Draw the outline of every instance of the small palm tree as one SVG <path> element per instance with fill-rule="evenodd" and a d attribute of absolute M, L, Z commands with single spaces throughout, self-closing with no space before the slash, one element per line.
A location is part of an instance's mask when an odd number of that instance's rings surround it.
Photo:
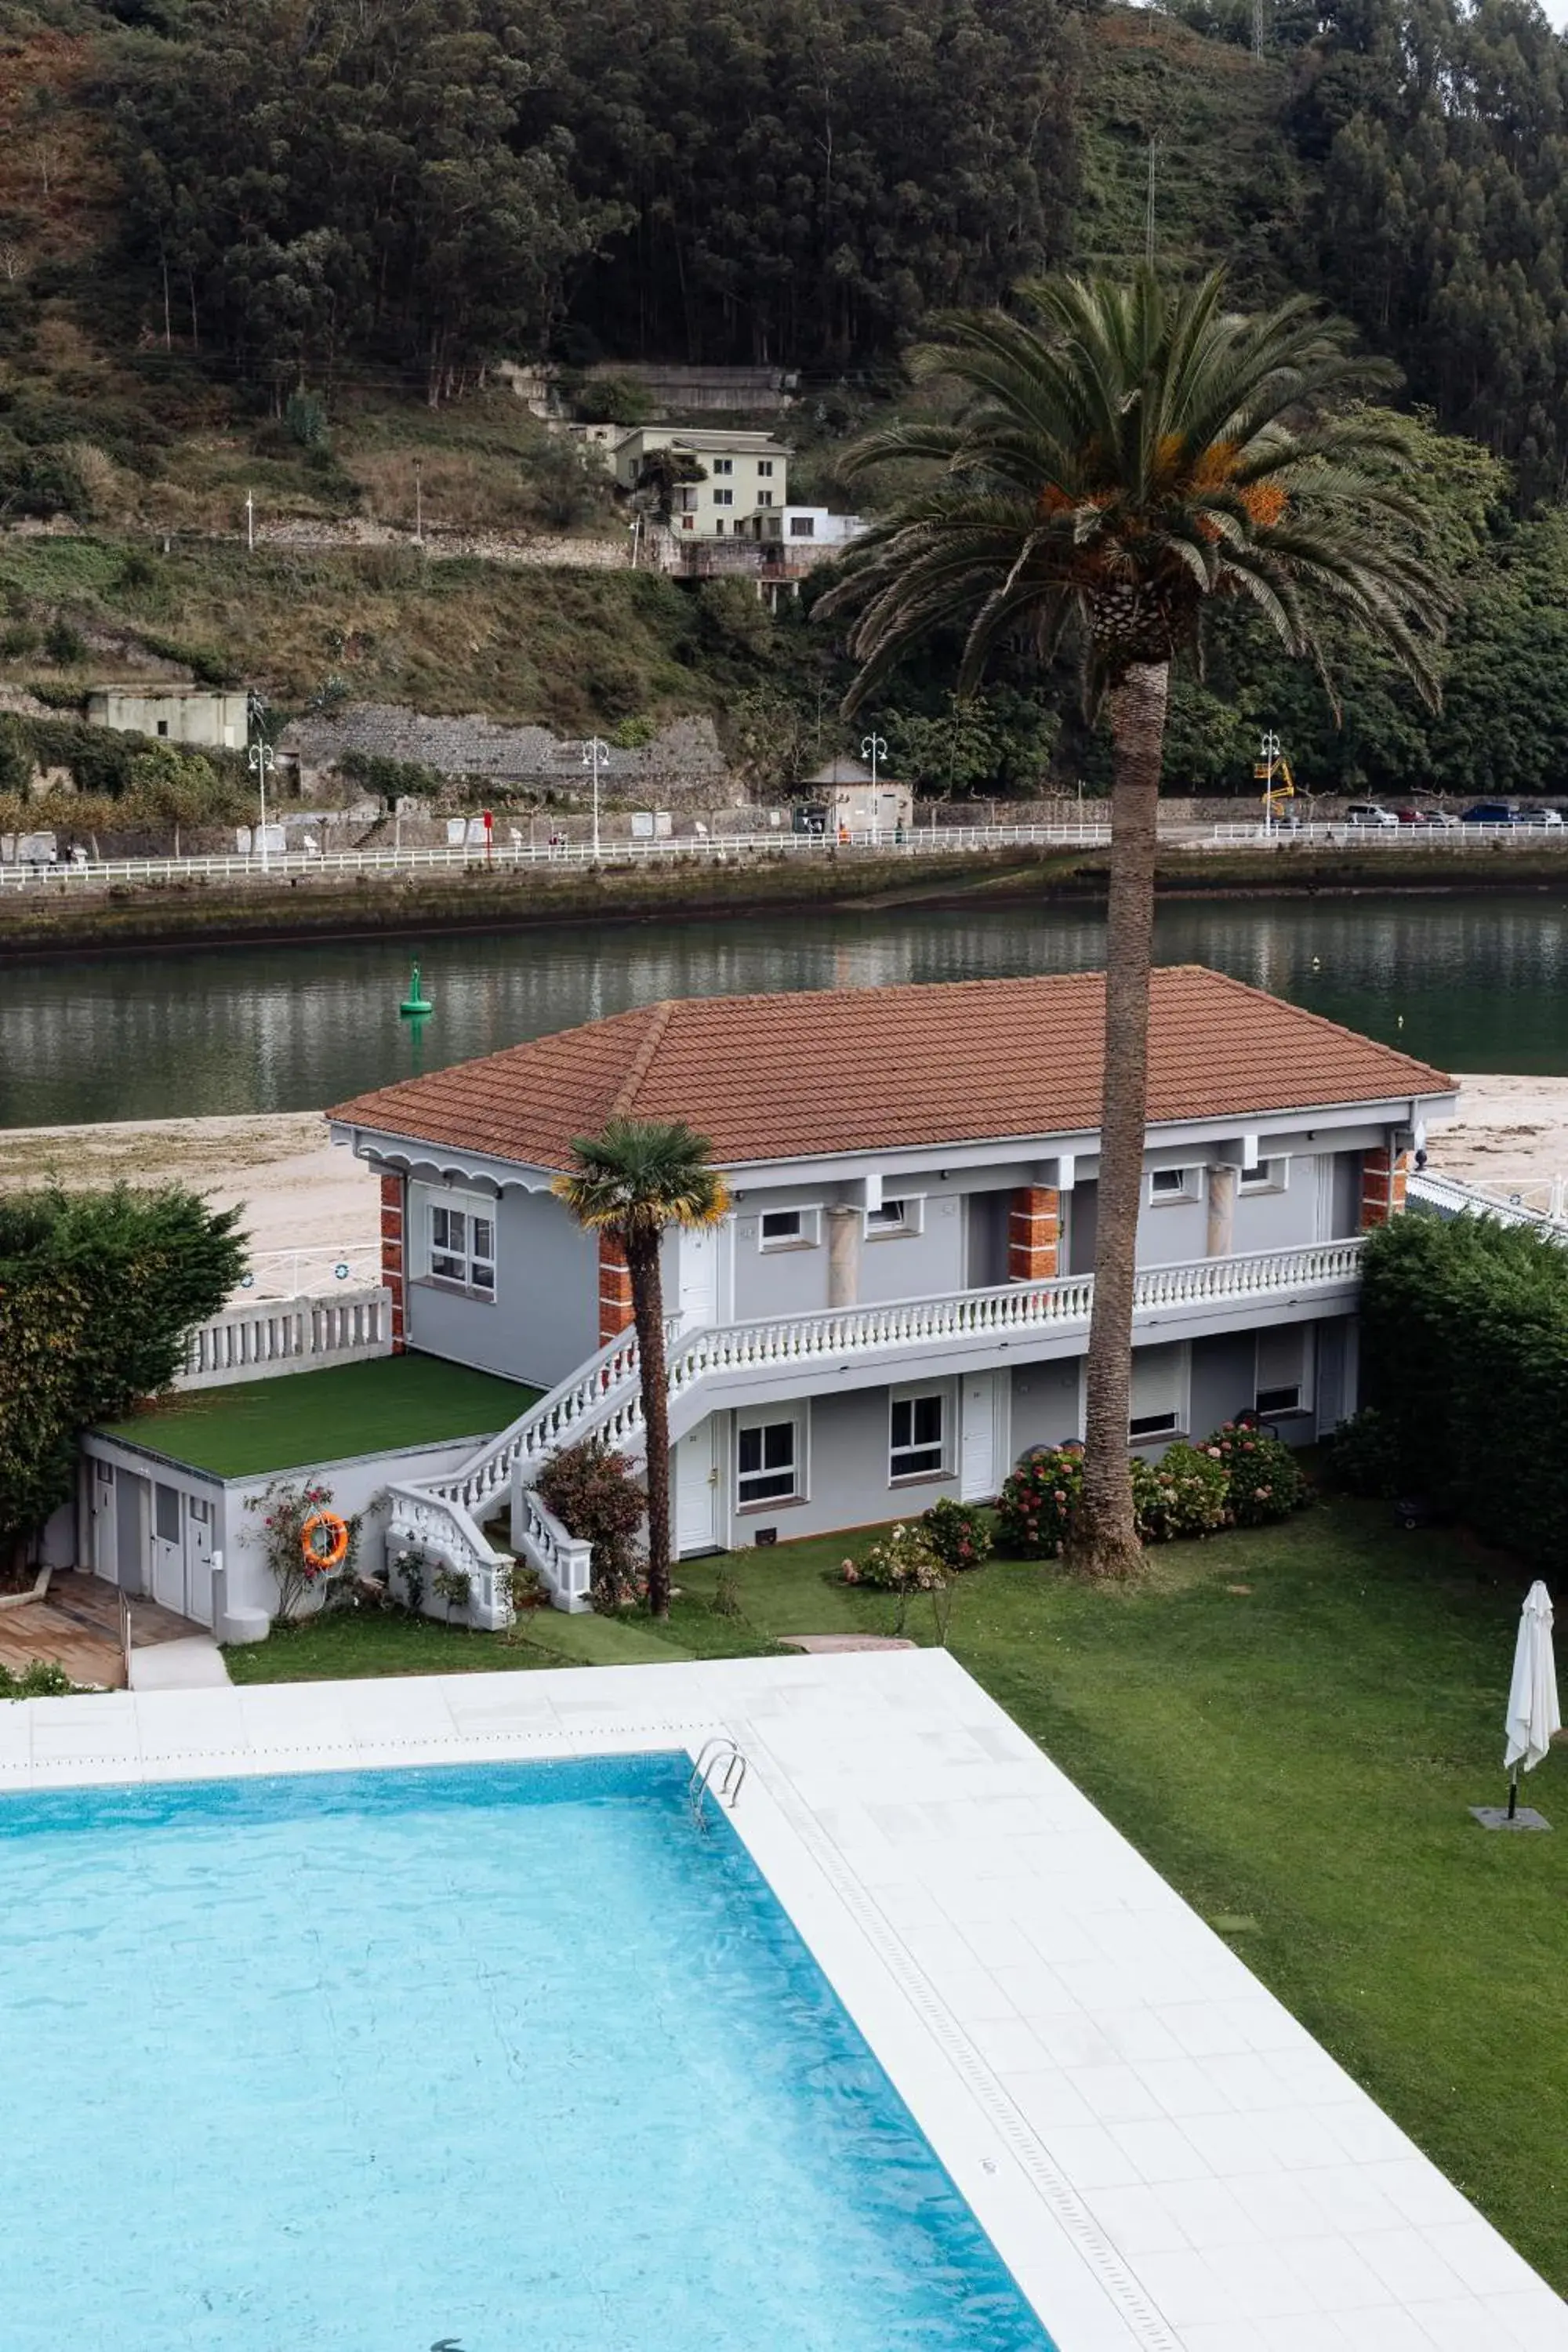
<path fill-rule="evenodd" d="M 1018 313 L 949 317 L 916 368 L 952 379 L 963 399 L 955 421 L 900 424 L 869 436 L 848 457 L 847 469 L 914 459 L 943 469 L 849 550 L 841 579 L 817 609 L 853 614 L 850 648 L 862 666 L 847 704 L 857 708 L 900 659 L 937 632 L 962 631 L 959 692 L 973 691 L 998 644 L 1024 640 L 1042 661 L 1075 640 L 1091 704 L 1108 703 L 1114 753 L 1102 1118 L 1094 1296 L 1088 1363 L 1084 1501 L 1072 1548 L 1077 1565 L 1095 1574 L 1130 1573 L 1139 1562 L 1127 1458 L 1136 1227 L 1142 1194 L 1157 805 L 1172 662 L 1197 649 L 1205 610 L 1217 598 L 1249 597 L 1290 651 L 1325 666 L 1314 623 L 1323 611 L 1349 617 L 1435 701 L 1430 650 L 1447 602 L 1416 542 L 1422 510 L 1399 479 L 1408 464 L 1399 420 L 1346 399 L 1386 373 L 1350 354 L 1347 331 L 1297 298 L 1261 316 L 1227 313 L 1218 275 L 1192 289 L 1167 286 L 1147 267 L 1129 284 L 1057 278 L 1021 289 Z"/>
<path fill-rule="evenodd" d="M 647 1453 L 649 1607 L 655 1618 L 668 1616 L 670 1577 L 668 1392 L 660 1253 L 663 1234 L 669 1225 L 690 1228 L 714 1225 L 727 1213 L 731 1201 L 723 1179 L 710 1164 L 710 1144 L 683 1122 L 642 1121 L 616 1116 L 598 1137 L 574 1139 L 574 1167 L 552 1186 L 584 1227 L 611 1236 L 624 1253 L 630 1276 Z"/>

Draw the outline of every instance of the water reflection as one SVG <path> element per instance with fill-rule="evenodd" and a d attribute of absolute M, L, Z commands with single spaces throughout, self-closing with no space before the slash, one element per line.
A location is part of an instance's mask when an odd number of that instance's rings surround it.
<path fill-rule="evenodd" d="M 0 1123 L 10 1125 L 315 1107 L 410 1073 L 417 1043 L 397 1014 L 414 950 L 406 941 L 368 940 L 325 945 L 199 951 L 11 967 L 0 973 Z M 1103 923 L 1098 908 L 1006 907 L 987 910 L 775 918 L 435 939 L 418 950 L 436 1009 L 416 1047 L 426 1070 L 663 996 L 899 983 L 1096 967 L 1102 958 Z M 1554 899 L 1367 899 L 1186 903 L 1163 908 L 1157 931 L 1162 962 L 1204 961 L 1454 1068 L 1568 1072 L 1568 906 Z"/>

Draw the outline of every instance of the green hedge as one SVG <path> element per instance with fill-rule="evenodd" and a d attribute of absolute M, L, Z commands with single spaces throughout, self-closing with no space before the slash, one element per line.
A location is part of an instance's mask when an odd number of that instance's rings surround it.
<path fill-rule="evenodd" d="M 1568 1249 L 1529 1231 L 1468 1215 L 1448 1221 L 1412 1213 L 1373 1235 L 1366 1254 L 1362 1312 L 1363 1397 L 1381 1417 L 1403 1485 L 1462 1517 L 1482 1534 L 1538 1564 L 1560 1563 L 1568 1546 Z"/>

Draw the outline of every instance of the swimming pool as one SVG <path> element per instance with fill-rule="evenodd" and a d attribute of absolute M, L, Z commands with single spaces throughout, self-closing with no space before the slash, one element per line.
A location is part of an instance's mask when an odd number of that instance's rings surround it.
<path fill-rule="evenodd" d="M 1049 2339 L 740 1843 L 721 1820 L 700 1833 L 687 1804 L 685 1757 L 656 1756 L 64 1790 L 0 1802 L 0 2209 L 9 2220 L 1 2290 L 5 2352 L 422 2352 L 443 2341 L 479 2352 L 1049 2352 Z"/>

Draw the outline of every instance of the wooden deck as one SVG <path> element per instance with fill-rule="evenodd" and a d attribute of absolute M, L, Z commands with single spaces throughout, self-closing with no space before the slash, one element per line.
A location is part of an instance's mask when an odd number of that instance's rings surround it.
<path fill-rule="evenodd" d="M 107 1581 L 77 1570 L 55 1571 L 46 1600 L 0 1613 L 0 1664 L 17 1673 L 36 1660 L 58 1662 L 74 1682 L 121 1688 L 126 1680 L 121 1647 L 118 1589 Z M 132 1646 L 138 1648 L 202 1633 L 207 1630 L 145 1598 L 132 1601 Z"/>

